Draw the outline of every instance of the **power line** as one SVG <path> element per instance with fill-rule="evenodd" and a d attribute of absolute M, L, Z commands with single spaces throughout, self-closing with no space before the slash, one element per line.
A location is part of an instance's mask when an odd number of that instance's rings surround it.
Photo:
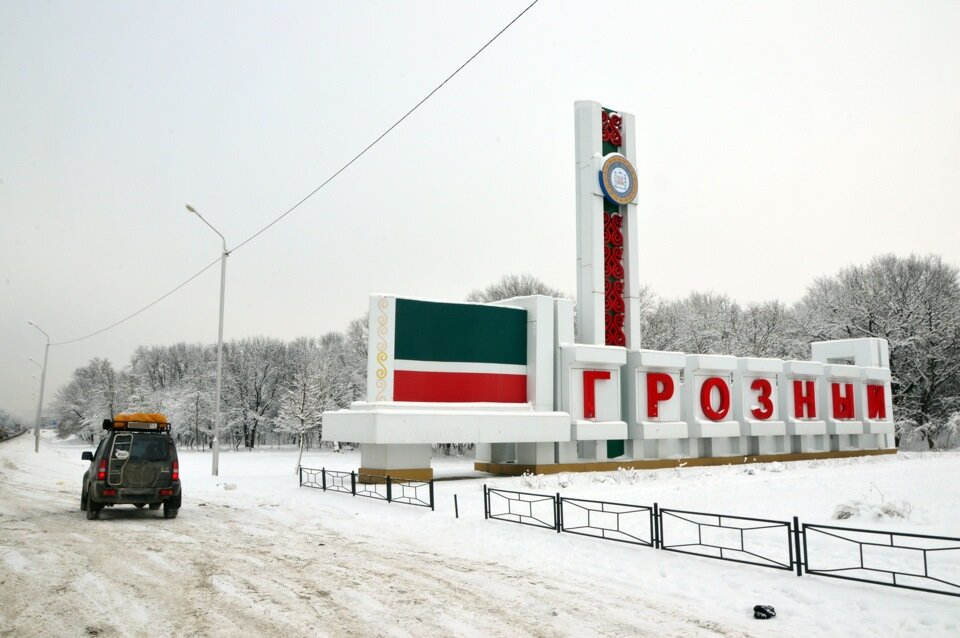
<path fill-rule="evenodd" d="M 233 250 L 237 250 L 257 237 L 298 208 L 312 197 L 364 155 L 420 107 L 487 48 L 540 0 L 535 0 L 522 11 L 455 70 L 450 74 L 415 105 L 357 154 L 312 191 L 272 221 L 236 246 Z"/>
<path fill-rule="evenodd" d="M 534 6 L 540 1 L 534 0 L 457 68 L 417 103 L 363 149 L 309 193 L 280 215 L 230 250 L 231 253 L 246 245 L 293 212 L 311 198 L 363 156 L 426 102 L 495 41 Z M 49 344 L 53 346 L 70 344 L 91 338 L 118 326 L 135 317 L 173 294 L 198 277 L 215 264 L 220 261 L 219 257 L 199 271 L 157 299 L 122 319 L 99 330 L 78 338 Z"/>
<path fill-rule="evenodd" d="M 208 264 L 199 271 L 163 295 L 140 309 L 122 319 L 99 330 L 84 336 L 69 340 L 49 344 L 53 346 L 66 345 L 87 339 L 107 331 L 129 320 L 162 301 L 182 288 L 205 272 L 220 261 L 220 256 Z"/>

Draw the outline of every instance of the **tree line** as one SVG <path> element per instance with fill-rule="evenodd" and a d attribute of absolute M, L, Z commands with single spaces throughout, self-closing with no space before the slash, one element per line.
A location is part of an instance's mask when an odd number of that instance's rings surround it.
<path fill-rule="evenodd" d="M 660 299 L 647 288 L 641 296 L 643 348 L 701 354 L 709 353 L 808 360 L 811 341 L 868 337 L 885 338 L 889 344 L 898 442 L 903 436 L 932 447 L 954 445 L 960 421 L 960 273 L 937 256 L 898 257 L 884 254 L 865 265 L 848 266 L 835 275 L 814 280 L 800 301 L 790 306 L 776 300 L 740 305 L 722 293 L 694 292 L 682 299 Z M 323 411 L 343 407 L 365 396 L 367 349 L 367 321 L 357 318 L 344 331 L 286 341 L 265 337 L 237 339 L 224 344 L 222 408 L 224 428 L 221 437 L 238 450 L 283 440 L 300 442 L 301 450 L 320 437 Z M 175 425 L 174 433 L 181 443 L 197 447 L 209 445 L 213 428 L 216 350 L 214 345 L 181 344 L 138 347 L 126 367 L 116 370 L 108 360 L 96 358 L 74 372 L 71 381 L 57 391 L 53 406 L 61 433 L 91 437 L 102 420 L 122 410 L 165 412 Z M 472 291 L 467 298 L 472 301 L 491 301 L 528 294 L 567 296 L 530 275 L 507 275 L 484 289 Z"/>
<path fill-rule="evenodd" d="M 236 449 L 253 447 L 283 440 L 300 442 L 301 449 L 320 435 L 321 414 L 362 398 L 365 394 L 367 345 L 366 320 L 356 319 L 342 332 L 331 332 L 319 338 L 301 337 L 289 342 L 261 336 L 232 340 L 224 343 L 221 400 L 222 426 L 220 440 Z M 56 392 L 52 407 L 61 437 L 74 434 L 90 440 L 100 428 L 103 420 L 121 412 L 161 412 L 173 423 L 172 431 L 179 444 L 203 448 L 212 444 L 216 391 L 216 345 L 179 343 L 171 345 L 138 346 L 127 366 L 118 371 L 108 359 L 96 358 L 74 371 L 71 380 Z"/>

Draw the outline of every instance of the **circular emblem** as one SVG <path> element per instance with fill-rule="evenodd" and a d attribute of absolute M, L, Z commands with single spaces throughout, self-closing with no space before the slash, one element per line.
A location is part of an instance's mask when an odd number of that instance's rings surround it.
<path fill-rule="evenodd" d="M 622 154 L 612 153 L 605 156 L 599 179 L 602 192 L 609 201 L 619 205 L 629 204 L 635 199 L 638 187 L 636 171 L 629 161 Z"/>

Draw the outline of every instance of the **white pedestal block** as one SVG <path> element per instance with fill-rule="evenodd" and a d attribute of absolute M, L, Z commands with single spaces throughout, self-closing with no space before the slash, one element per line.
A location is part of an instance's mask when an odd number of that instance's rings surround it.
<path fill-rule="evenodd" d="M 686 363 L 686 355 L 682 353 L 645 350 L 627 352 L 627 361 L 623 371 L 623 391 L 625 399 L 624 419 L 628 426 L 626 453 L 632 459 L 649 459 L 676 458 L 690 456 L 687 441 L 690 436 L 688 423 L 682 417 L 682 385 L 680 381 L 682 371 Z"/>
<path fill-rule="evenodd" d="M 741 425 L 741 435 L 748 438 L 746 443 L 741 445 L 743 453 L 752 455 L 785 453 L 788 449 L 789 445 L 786 435 L 786 426 L 781 416 L 782 404 L 779 388 L 783 374 L 783 361 L 775 359 L 746 357 L 737 359 L 737 369 L 734 379 L 734 415 Z"/>
<path fill-rule="evenodd" d="M 516 447 L 516 463 L 523 465 L 534 465 L 551 464 L 555 462 L 555 447 L 553 443 L 539 442 L 541 443 L 519 443 Z"/>
<path fill-rule="evenodd" d="M 361 443 L 361 467 L 382 470 L 397 470 L 430 468 L 432 448 L 431 444 L 393 444 L 389 445 L 383 444 Z"/>
<path fill-rule="evenodd" d="M 779 387 L 781 414 L 785 424 L 785 433 L 789 441 L 789 453 L 799 453 L 824 452 L 829 450 L 829 441 L 827 437 L 827 427 L 819 412 L 819 394 L 823 391 L 818 381 L 823 372 L 823 364 L 818 362 L 802 361 L 784 361 Z"/>
<path fill-rule="evenodd" d="M 737 366 L 737 357 L 718 355 L 687 355 L 684 373 L 683 396 L 683 409 L 688 426 L 692 452 L 697 441 L 702 456 L 714 457 L 740 455 L 740 423 L 733 419 L 733 379 Z"/>
<path fill-rule="evenodd" d="M 824 452 L 829 451 L 830 447 L 828 437 L 824 434 L 820 435 L 806 435 L 790 436 L 790 448 L 787 452 L 796 453 L 803 453 Z M 825 423 L 822 428 L 825 430 Z"/>
<path fill-rule="evenodd" d="M 517 444 L 513 443 L 491 443 L 491 462 L 499 464 L 510 463 L 516 462 L 517 452 Z"/>
<path fill-rule="evenodd" d="M 818 406 L 827 425 L 827 433 L 830 438 L 831 451 L 846 451 L 858 449 L 859 438 L 864 432 L 863 422 L 858 418 L 863 413 L 857 411 L 861 390 L 861 377 L 860 368 L 852 365 L 825 365 L 823 375 L 820 379 L 818 390 Z M 853 411 L 843 414 L 843 404 L 853 404 Z"/>
<path fill-rule="evenodd" d="M 534 411 L 529 404 L 377 402 L 355 402 L 347 409 L 324 413 L 323 440 L 329 440 L 384 444 L 437 443 L 503 443 L 570 441 L 570 418 L 567 413 Z"/>
<path fill-rule="evenodd" d="M 760 455 L 783 454 L 790 452 L 790 446 L 788 437 L 784 436 L 764 436 L 760 437 L 751 437 L 749 441 L 749 448 L 748 453 L 751 455 Z"/>
<path fill-rule="evenodd" d="M 476 462 L 492 462 L 491 443 L 477 443 L 475 446 L 475 458 Z"/>
<path fill-rule="evenodd" d="M 570 441 L 568 442 L 561 442 L 556 444 L 556 454 L 557 462 L 563 464 L 579 462 L 578 451 L 578 441 Z"/>

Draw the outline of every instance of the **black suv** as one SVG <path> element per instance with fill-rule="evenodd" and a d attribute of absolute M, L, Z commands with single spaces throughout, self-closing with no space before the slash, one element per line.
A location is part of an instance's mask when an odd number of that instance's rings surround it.
<path fill-rule="evenodd" d="M 176 518 L 181 502 L 181 489 L 178 460 L 174 442 L 170 435 L 170 426 L 161 415 L 136 414 L 132 415 L 117 415 L 114 420 L 104 420 L 103 428 L 108 431 L 95 452 L 84 451 L 81 458 L 92 462 L 83 477 L 81 500 L 81 508 L 91 520 L 99 518 L 100 511 L 106 506 L 130 503 L 138 508 L 146 506 L 153 510 L 163 507 L 164 518 Z"/>

